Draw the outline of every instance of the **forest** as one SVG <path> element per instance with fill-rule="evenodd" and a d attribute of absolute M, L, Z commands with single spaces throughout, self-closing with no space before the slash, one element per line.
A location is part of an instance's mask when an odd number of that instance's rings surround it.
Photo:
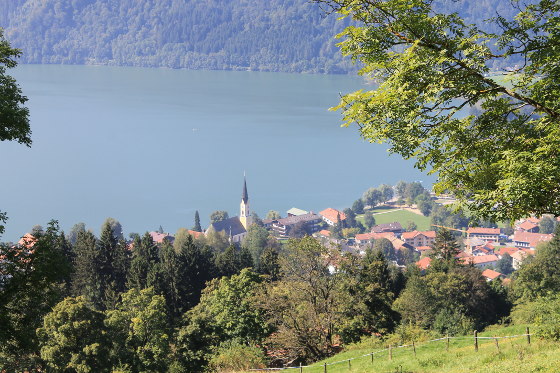
<path fill-rule="evenodd" d="M 20 60 L 23 63 L 48 64 L 95 64 L 127 66 L 200 69 L 299 72 L 336 74 L 356 71 L 349 58 L 343 58 L 334 36 L 341 32 L 350 22 L 328 14 L 328 8 L 316 2 L 305 0 L 162 0 L 155 1 L 111 0 L 11 0 L 0 3 L 0 26 L 6 30 L 5 34 L 15 47 L 25 51 Z M 513 8 L 501 1 L 491 0 L 477 2 L 442 0 L 436 6 L 443 11 L 457 11 L 466 16 L 466 21 L 475 23 L 497 15 L 512 16 Z"/>
<path fill-rule="evenodd" d="M 405 267 L 387 259 L 392 255 L 385 238 L 373 241 L 363 257 L 324 245 L 309 235 L 279 244 L 259 222 L 253 224 L 241 245 L 231 245 L 224 233 L 212 231 L 203 236 L 183 228 L 176 234 L 155 242 L 152 234 L 133 234 L 130 240 L 123 239 L 121 223 L 109 217 L 104 223 L 98 238 L 82 224 L 76 224 L 67 235 L 52 220 L 45 230 L 38 225 L 16 245 L 1 244 L 0 309 L 0 367 L 9 371 L 32 369 L 77 372 L 135 372 L 158 371 L 181 372 L 245 370 L 250 368 L 270 366 L 276 367 L 311 362 L 333 355 L 343 346 L 368 338 L 409 340 L 421 336 L 462 335 L 495 323 L 530 322 L 536 325 L 536 336 L 557 341 L 560 337 L 557 323 L 558 309 L 544 304 L 558 304 L 557 292 L 560 288 L 560 235 L 540 248 L 534 259 L 523 264 L 507 287 L 498 279 L 488 282 L 481 274 L 481 270 L 458 259 L 459 246 L 454 236 L 446 229 L 438 232 L 431 254 L 432 266 L 422 271 L 413 263 Z"/>

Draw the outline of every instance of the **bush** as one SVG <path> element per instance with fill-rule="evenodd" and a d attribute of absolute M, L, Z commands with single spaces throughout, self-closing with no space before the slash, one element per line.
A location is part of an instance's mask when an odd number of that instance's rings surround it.
<path fill-rule="evenodd" d="M 534 301 L 521 304 L 515 307 L 512 313 L 513 322 L 518 324 L 523 323 L 533 323 L 536 328 L 535 335 L 541 338 L 556 341 L 560 341 L 560 295 L 551 295 L 539 298 Z"/>
<path fill-rule="evenodd" d="M 410 344 L 414 341 L 416 343 L 425 341 L 429 340 L 432 336 L 429 331 L 424 329 L 419 326 L 412 324 L 399 324 L 393 333 L 387 336 L 386 343 L 394 346 L 397 345 L 401 345 Z"/>
<path fill-rule="evenodd" d="M 462 313 L 458 311 L 454 310 L 442 309 L 444 310 L 439 311 L 434 321 L 433 329 L 440 334 L 448 334 L 452 336 L 459 335 L 464 335 L 469 334 L 475 329 L 474 325 L 474 321 L 466 316 Z"/>
<path fill-rule="evenodd" d="M 261 368 L 266 367 L 266 361 L 264 353 L 259 347 L 249 346 L 233 343 L 227 343 L 222 345 L 211 359 L 209 365 L 212 370 L 218 372 L 227 372 L 246 371 L 250 369 Z"/>

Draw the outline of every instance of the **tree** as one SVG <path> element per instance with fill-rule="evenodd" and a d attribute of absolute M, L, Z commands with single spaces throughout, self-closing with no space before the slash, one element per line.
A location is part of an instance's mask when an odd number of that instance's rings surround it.
<path fill-rule="evenodd" d="M 382 199 L 381 197 L 382 202 L 386 202 L 392 199 L 394 195 L 394 192 L 392 187 L 386 184 L 382 184 L 378 188 L 381 194 Z"/>
<path fill-rule="evenodd" d="M 73 247 L 76 243 L 78 234 L 81 232 L 85 232 L 86 228 L 85 223 L 81 222 L 80 223 L 76 223 L 71 229 L 67 236 L 67 239 Z"/>
<path fill-rule="evenodd" d="M 196 210 L 195 213 L 194 221 L 194 225 L 192 229 L 193 231 L 198 232 L 202 232 L 202 228 L 200 222 L 200 218 L 198 210 Z"/>
<path fill-rule="evenodd" d="M 40 343 L 40 356 L 52 370 L 59 371 L 92 372 L 108 372 L 110 367 L 107 360 L 108 344 L 104 331 L 104 317 L 103 313 L 91 309 L 87 304 L 84 297 L 68 298 L 57 304 L 44 318 L 42 327 L 36 330 Z"/>
<path fill-rule="evenodd" d="M 457 254 L 459 254 L 460 250 L 456 240 L 450 230 L 442 229 L 437 232 L 435 240 L 432 245 L 432 249 L 430 253 L 430 256 L 433 260 L 429 268 L 438 271 L 444 271 L 446 272 L 459 265 L 459 261 L 457 258 Z"/>
<path fill-rule="evenodd" d="M 514 271 L 513 267 L 512 262 L 513 261 L 511 257 L 508 253 L 504 253 L 504 254 L 501 259 L 498 260 L 495 267 L 496 271 L 497 271 L 505 275 L 509 275 L 510 274 Z"/>
<path fill-rule="evenodd" d="M 413 221 L 407 221 L 406 226 L 406 228 L 405 228 L 407 232 L 411 232 L 417 230 L 417 224 Z"/>
<path fill-rule="evenodd" d="M 248 250 L 252 256 L 252 260 L 255 268 L 259 268 L 261 255 L 268 243 L 269 233 L 265 228 L 254 224 L 249 227 L 247 234 L 243 240 L 242 247 Z"/>
<path fill-rule="evenodd" d="M 366 212 L 364 216 L 364 222 L 367 228 L 370 229 L 376 224 L 375 218 L 371 212 Z"/>
<path fill-rule="evenodd" d="M 213 350 L 225 342 L 232 342 L 247 345 L 261 344 L 264 339 L 270 332 L 270 326 L 267 324 L 263 310 L 257 307 L 253 299 L 262 283 L 262 277 L 248 269 L 243 269 L 240 273 L 229 278 L 214 279 L 204 291 L 199 303 L 185 315 L 185 323 L 179 332 L 178 340 L 179 352 L 185 366 L 189 368 L 188 371 L 199 371 L 211 358 Z"/>
<path fill-rule="evenodd" d="M 103 230 L 105 226 L 109 226 L 114 237 L 117 241 L 123 239 L 124 239 L 124 237 L 121 223 L 117 220 L 113 218 L 109 217 L 104 222 L 102 226 L 102 230 Z"/>
<path fill-rule="evenodd" d="M 272 349 L 283 349 L 291 360 L 298 357 L 305 359 L 315 359 L 328 355 L 333 352 L 334 332 L 340 324 L 342 315 L 339 311 L 347 300 L 340 292 L 340 283 L 337 276 L 330 274 L 328 264 L 333 258 L 333 254 L 312 237 L 290 240 L 285 254 L 281 258 L 281 279 L 268 285 L 265 292 L 259 297 L 261 306 L 266 310 L 269 321 L 278 330 L 269 337 L 268 342 Z"/>
<path fill-rule="evenodd" d="M 524 300 L 533 300 L 540 296 L 545 296 L 550 293 L 556 293 L 560 291 L 560 225 L 556 229 L 553 239 L 540 247 L 536 252 L 534 259 L 522 265 L 515 273 L 513 284 L 513 293 L 517 299 Z"/>
<path fill-rule="evenodd" d="M 347 208 L 343 210 L 343 212 L 346 217 L 345 222 L 345 226 L 348 228 L 355 228 L 357 224 L 356 217 L 356 215 L 352 209 L 348 208 Z"/>
<path fill-rule="evenodd" d="M 557 223 L 555 219 L 549 215 L 544 215 L 541 219 L 539 223 L 539 233 L 548 234 L 550 234 L 554 232 Z"/>
<path fill-rule="evenodd" d="M 115 309 L 107 311 L 105 321 L 108 337 L 112 343 L 110 350 L 110 356 L 114 367 L 118 365 L 127 365 L 135 372 L 160 371 L 167 371 L 167 366 L 169 362 L 170 346 L 170 337 L 165 315 L 166 308 L 164 296 L 156 295 L 152 287 L 141 290 L 132 289 L 122 294 L 122 298 Z"/>
<path fill-rule="evenodd" d="M 373 248 L 373 249 L 378 251 L 382 253 L 384 257 L 388 260 L 394 260 L 396 259 L 396 255 L 394 247 L 391 241 L 386 238 L 382 238 L 374 241 Z"/>
<path fill-rule="evenodd" d="M 257 268 L 257 272 L 261 274 L 269 276 L 270 281 L 275 281 L 278 279 L 280 271 L 279 256 L 277 249 L 271 246 L 267 246 L 262 253 L 259 260 L 259 264 Z"/>
<path fill-rule="evenodd" d="M 14 68 L 17 64 L 15 59 L 21 55 L 21 51 L 11 47 L 9 42 L 5 39 L 3 30 L 0 28 L 0 97 L 2 97 L 0 105 L 0 141 L 16 141 L 27 146 L 31 146 L 32 141 L 30 136 L 31 132 L 29 121 L 29 110 L 23 106 L 28 100 L 22 93 L 14 78 L 6 74 L 7 68 Z"/>
<path fill-rule="evenodd" d="M 138 237 L 132 242 L 133 249 L 131 262 L 127 280 L 129 289 L 144 289 L 152 286 L 157 287 L 159 286 L 159 281 L 161 278 L 161 271 L 159 249 L 153 240 L 150 234 L 146 232 L 142 238 Z"/>
<path fill-rule="evenodd" d="M 382 194 L 378 189 L 374 188 L 369 188 L 369 189 L 365 191 L 362 197 L 363 202 L 371 207 L 375 206 L 382 201 Z"/>
<path fill-rule="evenodd" d="M 355 201 L 352 206 L 352 210 L 353 210 L 355 214 L 363 214 L 364 210 L 364 204 L 362 200 L 363 199 L 359 199 Z"/>
<path fill-rule="evenodd" d="M 556 192 L 560 181 L 560 159 L 556 154 L 560 116 L 557 104 L 560 99 L 559 79 L 560 71 L 554 67 L 560 56 L 557 46 L 560 3 L 548 0 L 539 0 L 527 3 L 514 1 L 519 14 L 508 19 L 499 15 L 476 25 L 466 23 L 457 13 L 447 14 L 438 11 L 434 2 L 427 0 L 405 2 L 401 0 L 370 1 L 315 0 L 329 5 L 344 16 L 357 21 L 342 32 L 341 52 L 364 64 L 360 73 L 374 79 L 379 84 L 375 90 L 363 90 L 343 96 L 338 109 L 342 109 L 346 124 L 358 123 L 361 135 L 370 142 L 388 142 L 390 150 L 408 158 L 416 157 L 416 167 L 437 174 L 436 192 L 450 192 L 476 217 L 490 217 L 497 221 L 521 218 L 532 213 L 538 216 L 548 212 L 560 216 L 560 195 Z M 507 79 L 494 79 L 488 76 L 495 66 L 508 66 L 499 73 Z M 488 26 L 500 29 L 499 34 L 487 31 Z M 461 111 L 474 108 L 469 116 Z"/>
<path fill-rule="evenodd" d="M 210 221 L 211 223 L 215 223 L 228 219 L 229 217 L 228 213 L 226 211 L 222 211 L 220 210 L 218 211 L 214 211 L 210 216 Z"/>
<path fill-rule="evenodd" d="M 164 232 L 164 230 L 162 226 L 160 225 L 157 231 L 157 233 L 163 234 Z"/>
<path fill-rule="evenodd" d="M 253 260 L 250 252 L 245 248 L 238 249 L 233 243 L 223 252 L 216 255 L 215 262 L 216 269 L 219 276 L 231 276 L 240 273 L 243 268 L 253 267 Z"/>
<path fill-rule="evenodd" d="M 33 360 L 39 350 L 37 337 L 35 330 L 41 326 L 43 317 L 60 301 L 66 296 L 66 282 L 71 270 L 71 265 L 64 245 L 65 241 L 56 221 L 51 221 L 45 231 L 23 245 L 8 245 L 0 244 L 0 255 L 2 262 L 0 269 L 0 364 L 3 369 L 11 371 L 21 371 L 34 364 Z"/>
<path fill-rule="evenodd" d="M 271 220 L 277 220 L 281 218 L 281 217 L 278 211 L 273 210 L 269 210 L 266 216 L 266 219 Z"/>

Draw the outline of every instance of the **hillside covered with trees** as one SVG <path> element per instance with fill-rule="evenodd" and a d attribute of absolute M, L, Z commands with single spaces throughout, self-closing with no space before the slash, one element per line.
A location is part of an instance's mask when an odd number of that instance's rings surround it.
<path fill-rule="evenodd" d="M 229 70 L 246 70 L 327 73 L 344 73 L 355 70 L 350 61 L 342 57 L 334 37 L 348 25 L 348 20 L 337 21 L 336 15 L 326 15 L 327 6 L 307 0 L 162 0 L 155 1 L 110 0 L 11 0 L 0 3 L 0 27 L 6 28 L 6 35 L 13 45 L 23 51 L 21 63 L 62 64 L 95 64 L 129 66 Z M 457 11 L 467 15 L 466 22 L 475 22 L 495 16 L 497 11 L 509 17 L 512 8 L 494 0 L 475 2 L 444 0 L 439 6 L 445 11 Z"/>

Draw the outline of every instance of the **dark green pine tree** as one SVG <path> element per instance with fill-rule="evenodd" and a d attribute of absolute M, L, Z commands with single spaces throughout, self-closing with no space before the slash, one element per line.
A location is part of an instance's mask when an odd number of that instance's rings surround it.
<path fill-rule="evenodd" d="M 102 227 L 100 238 L 97 242 L 97 266 L 96 268 L 99 272 L 100 287 L 101 295 L 101 309 L 111 309 L 118 302 L 119 294 L 126 290 L 126 281 L 128 262 L 126 245 L 123 240 L 118 241 L 116 233 L 113 226 L 107 221 Z"/>
<path fill-rule="evenodd" d="M 146 232 L 141 238 L 139 236 L 134 239 L 132 257 L 130 267 L 128 274 L 128 287 L 131 288 L 144 289 L 151 286 L 158 286 L 157 282 L 160 278 L 161 269 L 160 265 L 159 249 L 153 240 L 150 234 Z"/>
<path fill-rule="evenodd" d="M 259 261 L 258 262 L 257 272 L 264 275 L 267 275 L 271 281 L 275 281 L 279 278 L 280 270 L 279 257 L 278 253 L 276 249 L 271 247 L 266 247 L 262 253 Z"/>
<path fill-rule="evenodd" d="M 181 288 L 184 269 L 180 262 L 172 244 L 166 240 L 165 240 L 161 247 L 160 252 L 162 282 L 162 293 L 165 297 L 169 315 L 171 320 L 184 312 L 181 308 L 181 299 L 184 293 Z"/>
<path fill-rule="evenodd" d="M 230 276 L 238 273 L 244 268 L 253 267 L 253 260 L 252 256 L 250 252 L 247 248 L 238 248 L 232 244 L 223 252 L 217 255 L 215 262 L 217 271 L 220 276 Z"/>
<path fill-rule="evenodd" d="M 432 246 L 432 250 L 430 256 L 433 260 L 429 267 L 433 271 L 441 271 L 446 272 L 460 265 L 457 256 L 460 252 L 460 248 L 455 238 L 450 230 L 442 229 L 437 232 L 435 240 Z"/>
<path fill-rule="evenodd" d="M 100 274 L 98 270 L 98 262 L 97 239 L 91 231 L 79 231 L 76 237 L 76 242 L 73 248 L 74 256 L 74 271 L 72 277 L 72 295 L 76 297 L 79 296 L 84 296 L 88 302 L 97 306 L 102 303 L 102 292 Z"/>
<path fill-rule="evenodd" d="M 198 210 L 196 210 L 195 213 L 194 221 L 194 225 L 192 229 L 194 231 L 198 232 L 202 232 L 202 228 L 200 223 L 200 219 Z"/>

